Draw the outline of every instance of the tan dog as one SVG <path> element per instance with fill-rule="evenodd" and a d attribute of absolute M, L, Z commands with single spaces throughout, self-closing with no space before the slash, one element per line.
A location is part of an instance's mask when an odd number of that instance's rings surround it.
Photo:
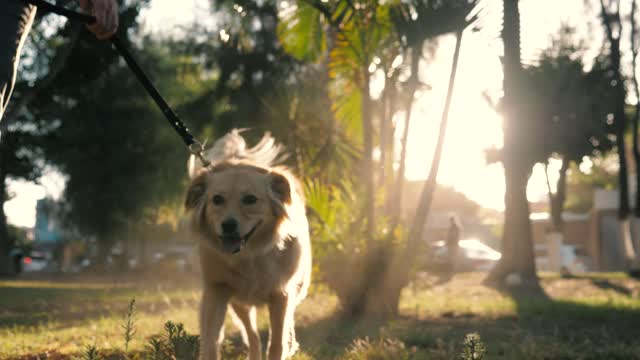
<path fill-rule="evenodd" d="M 218 141 L 206 156 L 213 164 L 206 168 L 198 168 L 192 158 L 190 166 L 191 183 L 186 199 L 186 207 L 191 213 L 191 228 L 199 239 L 201 266 L 203 271 L 204 287 L 200 316 L 201 342 L 201 360 L 220 359 L 220 345 L 224 336 L 223 324 L 228 304 L 236 315 L 244 341 L 249 346 L 249 360 L 261 360 L 261 347 L 256 320 L 256 306 L 267 303 L 270 317 L 270 336 L 267 354 L 269 360 L 284 360 L 296 352 L 298 345 L 295 339 L 294 322 L 294 309 L 306 295 L 311 273 L 311 253 L 308 228 L 302 191 L 297 181 L 286 169 L 271 167 L 281 151 L 268 134 L 253 148 L 246 148 L 244 140 L 236 129 Z"/>

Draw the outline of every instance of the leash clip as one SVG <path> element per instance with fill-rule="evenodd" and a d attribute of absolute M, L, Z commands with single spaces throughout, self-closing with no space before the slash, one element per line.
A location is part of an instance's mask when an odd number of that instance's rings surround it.
<path fill-rule="evenodd" d="M 209 161 L 205 159 L 204 154 L 204 148 L 202 144 L 197 140 L 194 139 L 193 141 L 188 147 L 191 154 L 197 157 L 202 163 L 204 167 L 208 167 L 210 165 Z"/>

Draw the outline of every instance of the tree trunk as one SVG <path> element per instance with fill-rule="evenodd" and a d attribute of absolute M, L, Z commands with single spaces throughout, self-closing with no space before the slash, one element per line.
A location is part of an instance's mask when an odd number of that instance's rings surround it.
<path fill-rule="evenodd" d="M 3 154 L 2 150 L 2 146 L 0 143 L 0 275 L 5 274 L 9 274 L 13 272 L 13 263 L 9 255 L 10 247 L 11 247 L 8 230 L 6 215 L 3 208 L 4 203 L 6 200 L 6 173 L 4 170 L 4 162 L 1 155 Z"/>
<path fill-rule="evenodd" d="M 378 186 L 383 189 L 388 190 L 393 183 L 393 162 L 394 158 L 393 149 L 393 128 L 392 123 L 395 110 L 395 98 L 394 94 L 395 90 L 394 78 L 386 77 L 382 98 L 383 114 L 381 118 L 380 131 L 380 165 L 378 179 Z M 393 197 L 393 192 L 386 192 L 387 204 L 389 199 Z M 385 215 L 391 215 L 387 206 L 385 209 Z"/>
<path fill-rule="evenodd" d="M 442 154 L 448 120 L 450 106 L 452 98 L 456 75 L 463 32 L 460 31 L 456 33 L 456 41 L 448 87 L 445 103 L 442 115 L 440 127 L 435 150 L 431 164 L 428 177 L 424 185 L 416 213 L 411 226 L 407 248 L 407 254 L 415 254 L 418 245 L 422 237 L 422 232 L 427 221 L 430 209 L 437 183 L 437 177 Z"/>
<path fill-rule="evenodd" d="M 634 217 L 640 217 L 640 149 L 638 136 L 640 117 L 640 100 L 635 105 L 635 110 L 632 122 L 633 129 L 632 134 L 632 141 L 633 155 L 635 166 L 636 187 L 635 191 L 635 200 Z M 635 85 L 636 91 L 636 96 L 640 96 L 640 93 L 637 89 L 637 85 Z M 633 81 L 637 84 L 637 80 Z M 634 68 L 637 65 L 633 64 Z"/>
<path fill-rule="evenodd" d="M 522 70 L 520 52 L 520 17 L 518 5 L 518 0 L 503 0 L 504 9 L 503 14 L 504 19 L 502 33 L 504 49 L 504 106 L 505 110 L 504 129 L 504 146 L 502 151 L 505 176 L 505 215 L 502 245 L 502 256 L 496 267 L 490 273 L 486 281 L 495 285 L 502 285 L 509 274 L 516 273 L 522 282 L 528 285 L 538 286 L 538 280 L 536 275 L 532 236 L 529 215 L 529 206 L 526 193 L 527 184 L 532 166 L 529 161 L 529 154 L 523 122 L 527 120 L 521 110 L 520 100 L 521 96 Z"/>
<path fill-rule="evenodd" d="M 600 0 L 601 10 L 601 16 L 606 32 L 606 37 L 609 43 L 610 51 L 611 70 L 614 76 L 612 83 L 613 91 L 616 97 L 614 113 L 614 124 L 619 165 L 619 173 L 618 177 L 619 183 L 619 219 L 626 219 L 630 212 L 628 185 L 628 178 L 626 152 L 624 133 L 626 129 L 627 121 L 625 111 L 625 92 L 621 67 L 620 39 L 622 31 L 622 23 L 620 17 L 620 13 L 619 2 L 615 7 L 615 11 L 610 14 L 605 5 L 604 0 Z M 618 31 L 614 34 L 614 26 Z"/>
<path fill-rule="evenodd" d="M 389 141 L 389 126 L 387 125 L 389 117 L 389 85 L 390 79 L 385 76 L 385 83 L 380 100 L 381 108 L 380 125 L 379 123 L 380 133 L 380 146 L 379 144 L 380 156 L 377 179 L 378 181 L 377 186 L 380 188 L 385 188 L 386 171 L 385 167 L 387 160 L 388 153 L 387 150 L 387 145 Z"/>
<path fill-rule="evenodd" d="M 324 29 L 327 47 L 323 55 L 323 59 L 320 65 L 322 74 L 322 80 L 324 83 L 323 91 L 321 97 L 317 100 L 328 110 L 326 113 L 327 124 L 326 131 L 327 135 L 326 144 L 334 144 L 336 135 L 336 126 L 337 122 L 332 110 L 332 103 L 329 88 L 330 88 L 331 78 L 329 65 L 331 61 L 331 52 L 335 47 L 337 31 L 332 25 L 325 25 Z M 332 181 L 330 171 L 321 171 L 322 178 L 329 183 Z"/>
<path fill-rule="evenodd" d="M 631 31 L 630 32 L 630 45 L 632 56 L 632 75 L 633 87 L 636 98 L 634 113 L 632 120 L 633 131 L 632 134 L 632 143 L 633 155 L 635 166 L 635 175 L 636 181 L 634 215 L 638 219 L 640 216 L 640 146 L 639 142 L 640 104 L 640 85 L 638 80 L 637 71 L 638 46 L 636 36 L 638 30 L 636 20 L 638 12 L 637 0 L 632 0 L 630 18 Z M 637 248 L 638 241 L 634 241 L 632 234 L 630 232 L 629 245 L 631 249 L 626 251 L 629 255 L 634 253 L 634 258 L 629 261 L 632 273 L 637 273 L 640 266 L 640 249 Z"/>
<path fill-rule="evenodd" d="M 364 149 L 363 164 L 363 172 L 366 195 L 365 193 L 366 237 L 369 242 L 373 241 L 376 232 L 375 213 L 375 199 L 376 195 L 374 166 L 372 157 L 373 153 L 373 132 L 372 113 L 371 108 L 372 102 L 370 94 L 370 76 L 367 65 L 363 67 L 362 72 L 363 81 L 361 91 L 361 111 L 363 130 L 363 145 Z"/>
<path fill-rule="evenodd" d="M 632 55 L 632 78 L 634 91 L 636 98 L 635 109 L 632 121 L 633 130 L 632 135 L 632 144 L 635 167 L 636 186 L 635 193 L 635 202 L 634 213 L 635 217 L 640 217 L 640 146 L 638 137 L 640 118 L 640 88 L 636 71 L 637 65 L 638 49 L 636 43 L 637 42 L 636 35 L 637 30 L 636 16 L 638 11 L 637 2 L 636 0 L 632 0 L 632 5 L 630 17 L 631 30 L 630 33 L 630 44 Z"/>
<path fill-rule="evenodd" d="M 404 186 L 405 182 L 407 146 L 411 117 L 414 100 L 414 96 L 418 86 L 419 80 L 419 64 L 422 53 L 423 44 L 421 43 L 411 49 L 410 76 L 408 82 L 408 88 L 406 96 L 405 115 L 403 134 L 401 140 L 401 150 L 399 162 L 399 169 L 396 178 L 395 191 L 390 208 L 390 213 L 393 214 L 392 225 L 394 229 L 399 222 L 402 209 L 402 205 Z"/>
<path fill-rule="evenodd" d="M 537 285 L 538 281 L 536 276 L 533 247 L 533 240 L 531 234 L 531 225 L 529 217 L 529 205 L 526 192 L 529 176 L 529 168 L 512 164 L 506 165 L 509 161 L 505 161 L 505 182 L 506 186 L 505 197 L 505 213 L 504 230 L 502 244 L 502 256 L 499 262 L 489 275 L 488 281 L 495 284 L 502 284 L 508 275 L 512 273 L 518 274 L 522 282 L 528 285 Z"/>
<path fill-rule="evenodd" d="M 387 196 L 385 200 L 385 213 L 388 217 L 392 227 L 397 215 L 393 210 L 396 199 L 396 175 L 394 166 L 396 157 L 395 152 L 396 147 L 395 134 L 396 127 L 393 122 L 393 117 L 398 107 L 397 101 L 398 99 L 398 92 L 394 84 L 388 94 L 389 110 L 390 114 L 387 120 L 388 131 L 387 146 L 386 153 L 388 154 L 385 159 L 385 178 L 384 185 Z M 396 77 L 393 81 L 397 81 Z"/>
<path fill-rule="evenodd" d="M 624 91 L 622 83 L 622 78 L 619 74 L 619 66 L 618 68 L 618 83 L 615 90 L 618 98 L 615 115 L 615 130 L 617 150 L 619 161 L 619 173 L 618 177 L 619 181 L 619 194 L 620 198 L 619 217 L 622 219 L 626 219 L 630 213 L 628 182 L 628 177 L 625 139 L 624 135 L 626 128 L 626 123 Z M 620 59 L 619 51 L 616 56 L 618 59 L 618 66 Z"/>

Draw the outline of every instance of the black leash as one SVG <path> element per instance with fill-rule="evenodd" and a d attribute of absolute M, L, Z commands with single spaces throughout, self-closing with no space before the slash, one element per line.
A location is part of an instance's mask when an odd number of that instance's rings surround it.
<path fill-rule="evenodd" d="M 113 35 L 110 39 L 111 43 L 119 54 L 125 61 L 130 69 L 160 109 L 169 123 L 182 139 L 191 153 L 199 158 L 202 163 L 207 167 L 210 163 L 204 157 L 204 149 L 202 144 L 195 138 L 157 90 L 149 78 L 135 60 L 131 53 L 117 36 Z M 68 19 L 88 24 L 92 24 L 96 22 L 95 17 L 69 10 L 59 6 L 54 5 L 44 0 L 22 0 L 36 6 L 41 10 L 57 14 L 68 18 Z"/>

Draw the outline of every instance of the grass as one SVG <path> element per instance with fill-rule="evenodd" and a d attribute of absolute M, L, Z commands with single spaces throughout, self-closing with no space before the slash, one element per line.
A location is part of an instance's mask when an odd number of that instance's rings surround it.
<path fill-rule="evenodd" d="M 401 304 L 401 316 L 391 321 L 366 319 L 355 322 L 341 319 L 336 315 L 337 299 L 325 289 L 317 287 L 297 311 L 297 334 L 302 350 L 294 359 L 458 359 L 476 340 L 469 333 L 478 333 L 486 350 L 484 359 L 640 359 L 640 283 L 620 274 L 596 274 L 592 276 L 566 279 L 550 274 L 543 275 L 541 281 L 545 293 L 503 293 L 480 285 L 483 274 L 460 274 L 449 280 L 423 276 L 404 292 Z M 138 355 L 154 339 L 165 332 L 165 324 L 168 320 L 183 324 L 187 333 L 197 334 L 197 312 L 200 292 L 197 279 L 152 280 L 148 279 L 88 278 L 83 277 L 52 280 L 0 281 L 0 359 L 35 359 L 45 354 L 54 359 L 78 358 L 93 345 L 103 354 L 127 351 Z M 228 323 L 225 347 L 226 359 L 245 358 L 237 331 Z M 125 341 L 127 315 L 133 297 L 135 301 L 134 327 L 129 326 L 130 342 Z M 262 337 L 267 338 L 267 318 L 264 308 L 259 317 Z"/>

